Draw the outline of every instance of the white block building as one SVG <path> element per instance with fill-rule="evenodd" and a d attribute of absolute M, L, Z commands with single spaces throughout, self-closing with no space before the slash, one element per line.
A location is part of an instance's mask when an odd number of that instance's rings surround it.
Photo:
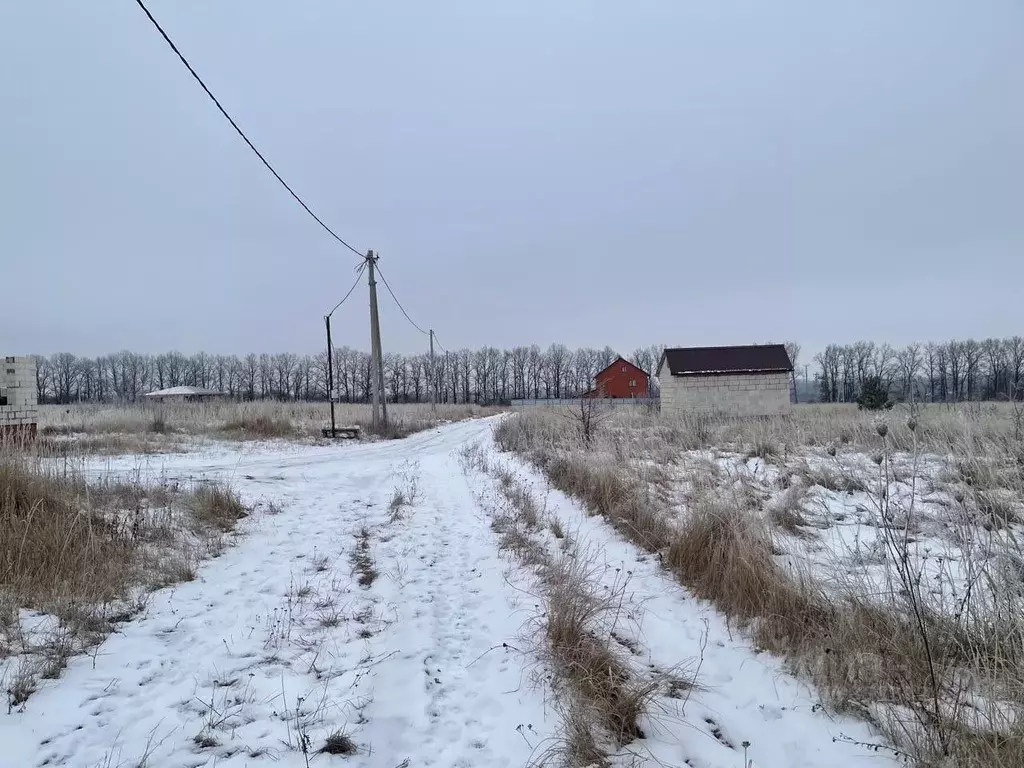
<path fill-rule="evenodd" d="M 34 358 L 25 356 L 7 356 L 0 359 L 0 437 L 27 434 L 35 436 L 38 418 L 38 409 L 36 375 L 36 364 Z"/>
<path fill-rule="evenodd" d="M 228 398 L 226 393 L 192 386 L 177 386 L 147 393 L 143 396 L 150 402 L 166 402 L 173 403 L 196 402 L 204 402 Z"/>
<path fill-rule="evenodd" d="M 664 351 L 658 369 L 660 385 L 661 412 L 666 415 L 712 414 L 750 416 L 769 416 L 789 413 L 791 408 L 790 383 L 793 367 L 784 345 L 771 345 L 687 348 L 671 348 Z"/>

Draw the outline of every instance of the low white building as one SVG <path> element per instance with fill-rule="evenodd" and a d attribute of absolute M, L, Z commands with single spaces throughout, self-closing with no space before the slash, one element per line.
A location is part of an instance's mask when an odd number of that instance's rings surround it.
<path fill-rule="evenodd" d="M 789 413 L 791 408 L 790 382 L 793 366 L 783 344 L 745 346 L 678 348 L 665 349 L 658 367 L 660 386 L 661 413 L 667 415 L 715 414 L 753 416 L 779 415 Z"/>
<path fill-rule="evenodd" d="M 35 435 L 38 421 L 38 405 L 35 358 L 27 356 L 7 356 L 0 360 L 0 439 L 10 436 Z"/>
<path fill-rule="evenodd" d="M 226 398 L 226 394 L 222 392 L 190 386 L 177 386 L 146 393 L 143 397 L 152 402 L 203 402 Z"/>

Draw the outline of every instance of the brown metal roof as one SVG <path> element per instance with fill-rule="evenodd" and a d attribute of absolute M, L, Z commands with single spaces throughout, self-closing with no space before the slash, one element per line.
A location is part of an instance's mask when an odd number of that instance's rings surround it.
<path fill-rule="evenodd" d="M 667 362 L 670 375 L 695 375 L 788 372 L 794 369 L 783 344 L 778 344 L 763 345 L 685 348 L 669 348 L 664 351 L 662 361 Z"/>

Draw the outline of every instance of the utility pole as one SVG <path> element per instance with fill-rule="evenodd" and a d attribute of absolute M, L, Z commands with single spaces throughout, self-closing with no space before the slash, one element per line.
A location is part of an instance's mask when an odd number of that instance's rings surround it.
<path fill-rule="evenodd" d="M 372 410 L 372 424 L 375 432 L 387 426 L 387 417 L 383 381 L 383 369 L 375 273 L 375 265 L 377 257 L 372 250 L 368 250 L 366 258 L 368 269 L 368 279 L 370 298 L 371 358 Z"/>
<path fill-rule="evenodd" d="M 435 360 L 434 349 L 434 333 L 431 328 L 429 332 L 430 338 L 430 367 L 431 389 L 431 402 L 432 410 L 436 411 L 438 391 L 437 390 L 437 384 Z"/>
<path fill-rule="evenodd" d="M 333 372 L 333 352 L 331 338 L 331 330 L 330 315 L 326 315 L 325 319 L 327 342 L 328 378 L 327 386 L 330 405 L 331 421 L 331 437 L 336 436 L 335 407 L 335 396 Z"/>

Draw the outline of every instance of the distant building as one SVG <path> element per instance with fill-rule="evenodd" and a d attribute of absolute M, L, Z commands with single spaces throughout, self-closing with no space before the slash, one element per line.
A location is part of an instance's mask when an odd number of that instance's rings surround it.
<path fill-rule="evenodd" d="M 204 402 L 228 397 L 225 393 L 191 386 L 176 386 L 151 392 L 144 395 L 147 400 L 155 402 Z"/>
<path fill-rule="evenodd" d="M 658 374 L 661 391 L 661 413 L 668 415 L 687 415 L 697 413 L 717 413 L 741 415 L 775 415 L 788 413 L 791 409 L 790 378 L 793 367 L 783 344 L 768 345 L 665 349 L 658 367 Z"/>
<path fill-rule="evenodd" d="M 0 363 L 0 438 L 26 435 L 34 437 L 37 431 L 38 413 L 36 370 L 36 363 L 34 358 L 26 356 L 6 356 Z"/>
<path fill-rule="evenodd" d="M 582 396 L 586 398 L 647 398 L 649 394 L 649 375 L 637 366 L 623 358 L 619 358 L 595 375 L 595 387 Z"/>

